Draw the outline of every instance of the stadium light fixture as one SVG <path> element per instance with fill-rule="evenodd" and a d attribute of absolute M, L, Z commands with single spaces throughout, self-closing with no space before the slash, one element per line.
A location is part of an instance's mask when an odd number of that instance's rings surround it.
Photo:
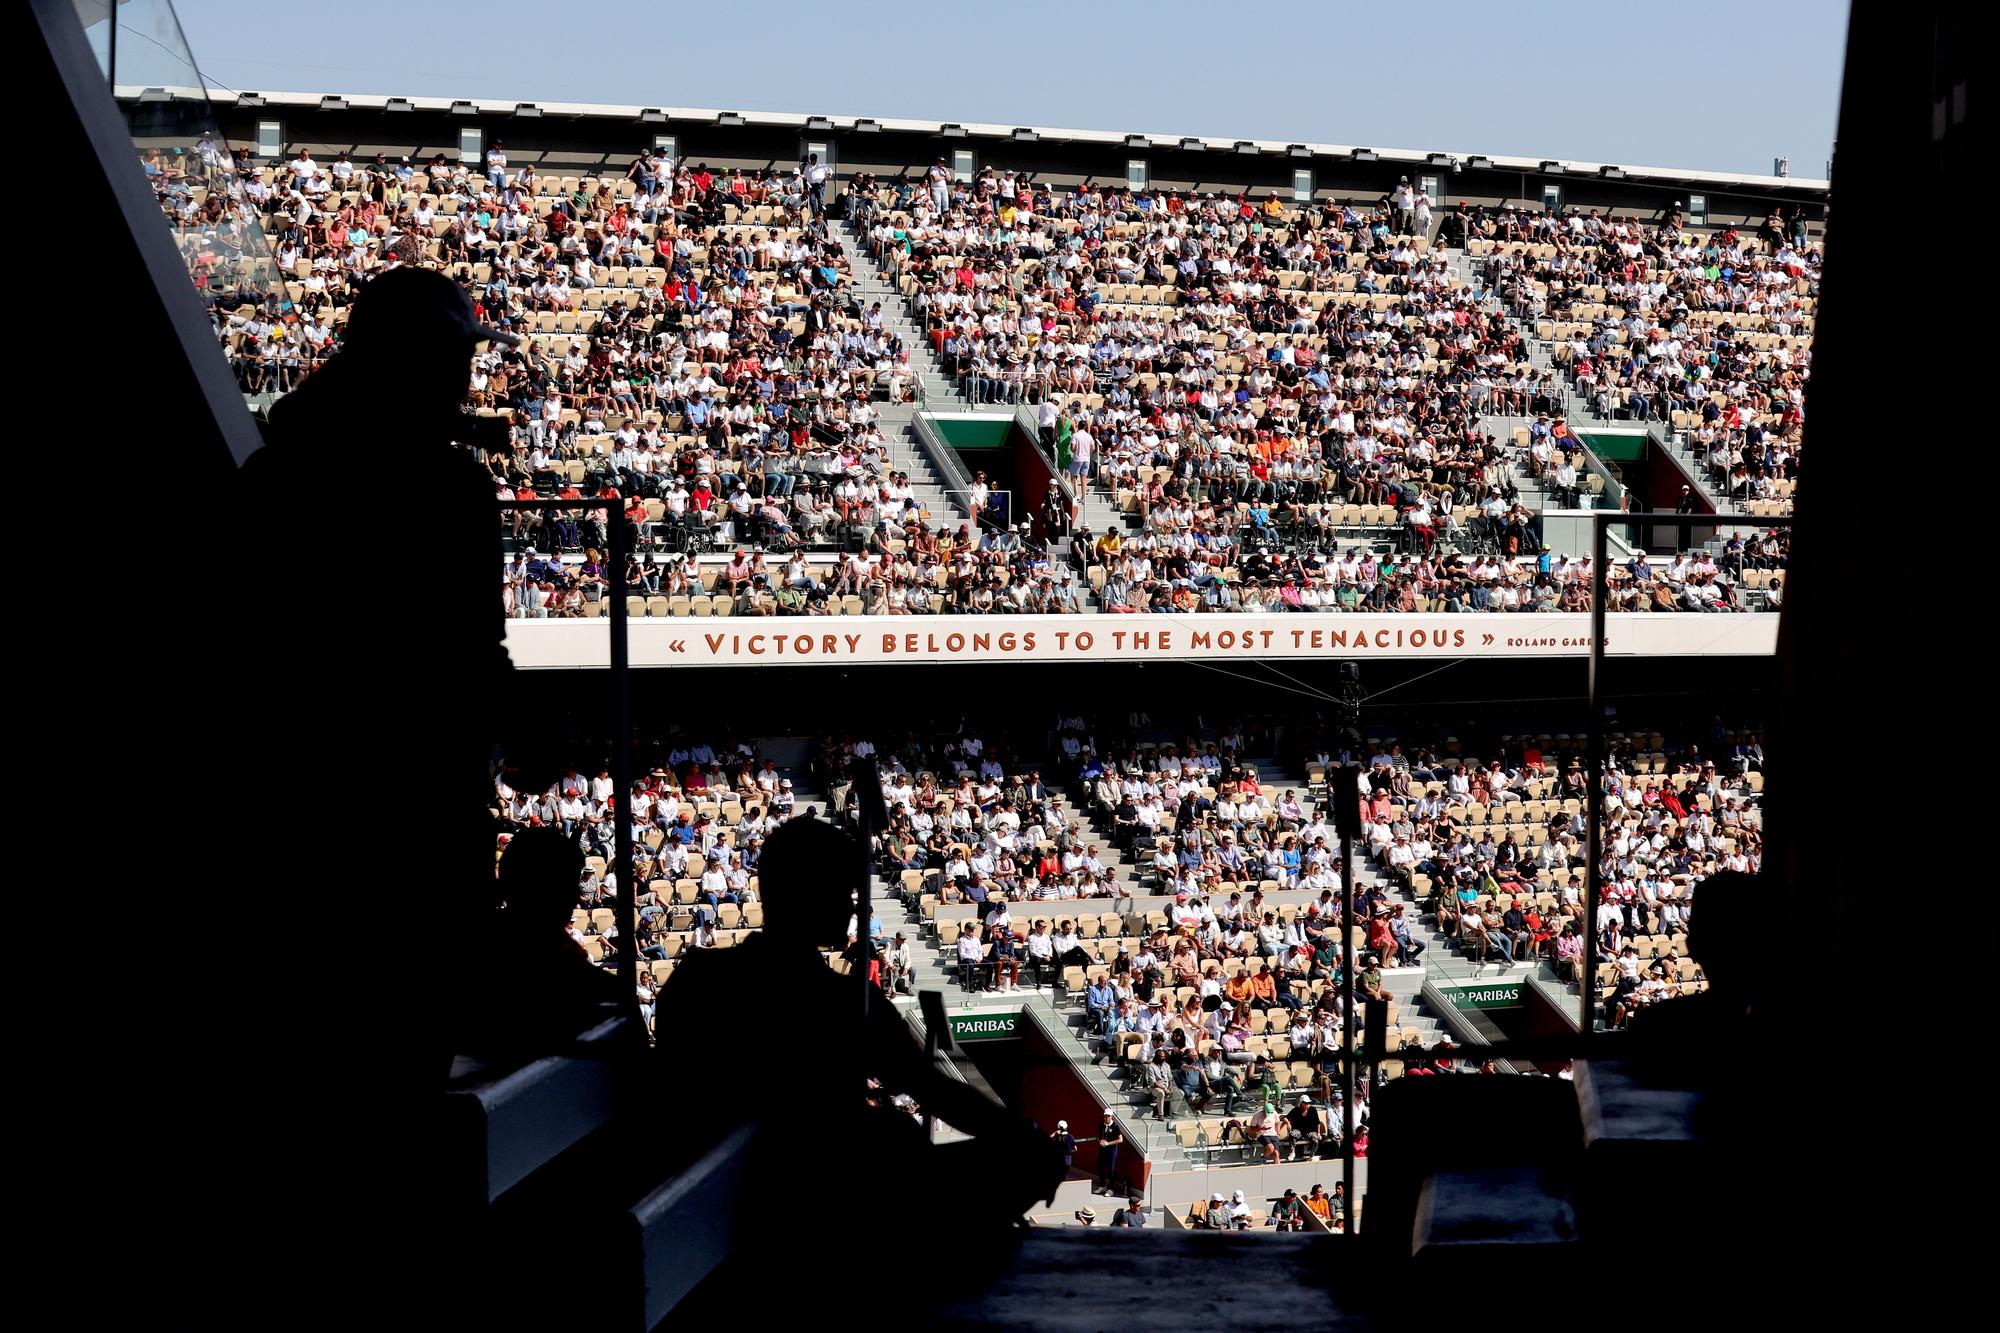
<path fill-rule="evenodd" d="M 1309 158 L 1313 156 L 1312 150 L 1306 144 L 1290 144 L 1287 148 L 1288 156 L 1295 158 Z"/>
<path fill-rule="evenodd" d="M 163 103 L 172 100 L 170 96 L 164 88 L 158 87 L 147 87 L 142 90 L 137 100 L 142 103 Z"/>
<path fill-rule="evenodd" d="M 1017 142 L 1037 142 L 1039 137 L 1036 131 L 1031 128 L 1023 127 L 1017 127 L 1012 132 L 1011 138 Z"/>
<path fill-rule="evenodd" d="M 743 127 L 746 123 L 745 117 L 739 113 L 725 111 L 717 114 L 716 122 L 719 127 Z"/>
<path fill-rule="evenodd" d="M 643 124 L 667 124 L 668 118 L 662 110 L 657 108 L 643 108 L 639 116 L 639 122 Z"/>
<path fill-rule="evenodd" d="M 1125 136 L 1125 146 L 1129 149 L 1148 149 L 1152 144 L 1147 136 L 1134 134 Z"/>
<path fill-rule="evenodd" d="M 1255 141 L 1237 141 L 1234 145 L 1234 152 L 1245 155 L 1256 155 L 1261 151 Z"/>
<path fill-rule="evenodd" d="M 1562 162 L 1554 160 L 1542 160 L 1539 165 L 1539 169 L 1542 173 L 1559 175 L 1567 173 L 1567 168 Z"/>
<path fill-rule="evenodd" d="M 853 128 L 856 132 L 869 133 L 878 133 L 882 130 L 879 122 L 871 118 L 863 118 L 855 121 Z"/>
<path fill-rule="evenodd" d="M 349 103 L 345 98 L 335 95 L 325 95 L 319 99 L 319 109 L 323 111 L 345 111 L 349 109 Z"/>
<path fill-rule="evenodd" d="M 1351 151 L 1351 159 L 1358 162 L 1374 162 L 1380 160 L 1379 154 L 1372 149 L 1364 148 L 1357 148 Z"/>
<path fill-rule="evenodd" d="M 261 94 L 253 92 L 240 92 L 235 105 L 239 108 L 261 108 L 268 105 L 267 101 Z"/>
<path fill-rule="evenodd" d="M 820 132 L 831 131 L 834 127 L 831 119 L 823 116 L 809 116 L 806 122 L 805 129 L 810 132 Z"/>
<path fill-rule="evenodd" d="M 1203 151 L 1206 147 L 1205 141 L 1199 138 L 1191 137 L 1184 137 L 1179 142 L 1180 148 L 1185 151 L 1196 152 Z"/>
<path fill-rule="evenodd" d="M 1605 179 L 1616 180 L 1622 180 L 1626 178 L 1626 174 L 1622 168 L 1614 165 L 1606 165 L 1600 168 L 1600 176 Z"/>
<path fill-rule="evenodd" d="M 1493 169 L 1494 164 L 1489 157 L 1482 155 L 1475 155 L 1468 158 L 1464 164 L 1468 169 L 1483 170 Z"/>
<path fill-rule="evenodd" d="M 517 118 L 540 118 L 543 113 L 537 104 L 523 103 L 515 106 L 512 114 Z"/>
<path fill-rule="evenodd" d="M 388 112 L 413 112 L 415 108 L 413 103 L 408 98 L 400 97 L 389 97 L 385 103 L 383 109 Z"/>
<path fill-rule="evenodd" d="M 963 138 L 968 137 L 968 133 L 963 125 L 956 123 L 945 123 L 940 126 L 939 133 L 941 137 L 950 138 Z"/>
<path fill-rule="evenodd" d="M 1435 152 L 1427 155 L 1426 160 L 1429 165 L 1436 167 L 1451 168 L 1456 165 L 1455 161 L 1448 153 Z"/>
<path fill-rule="evenodd" d="M 479 109 L 476 104 L 466 100 L 454 100 L 451 105 L 450 114 L 457 116 L 478 115 Z"/>

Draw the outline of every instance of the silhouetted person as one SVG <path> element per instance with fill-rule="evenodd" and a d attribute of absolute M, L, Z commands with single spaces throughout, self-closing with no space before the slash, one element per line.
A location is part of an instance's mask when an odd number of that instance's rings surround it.
<path fill-rule="evenodd" d="M 704 1086 L 687 1086 L 680 1041 L 664 1040 L 657 1046 L 659 1091 L 674 1114 L 687 1118 L 687 1134 L 717 1136 L 740 1123 L 755 1122 L 760 1133 L 741 1198 L 781 1198 L 793 1191 L 788 1178 L 809 1173 L 819 1198 L 839 1199 L 874 1191 L 885 1181 L 920 1180 L 968 1183 L 954 1198 L 950 1219 L 955 1238 L 1014 1222 L 1033 1204 L 1051 1198 L 1064 1173 L 1060 1150 L 1029 1124 L 979 1092 L 938 1072 L 888 998 L 874 991 L 863 1027 L 860 975 L 830 970 L 820 950 L 843 948 L 863 860 L 859 843 L 842 829 L 815 819 L 794 817 L 770 836 L 758 861 L 765 927 L 734 947 L 687 953 L 657 998 L 656 1032 L 705 1043 L 749 1039 L 774 1057 L 768 1079 L 779 1096 L 737 1098 L 718 1121 Z M 893 1093 L 908 1094 L 925 1111 L 975 1137 L 937 1147 L 925 1141 L 920 1123 L 887 1104 Z M 800 1299 L 819 1299 L 824 1293 L 800 1291 Z"/>
<path fill-rule="evenodd" d="M 1682 1058 L 1690 1062 L 1711 1060 L 1743 1043 L 1753 1017 L 1757 937 L 1770 915 L 1763 908 L 1756 877 L 1735 871 L 1722 871 L 1700 883 L 1686 933 L 1688 950 L 1708 983 L 1706 991 L 1646 1006 L 1633 1015 L 1628 1026 L 1632 1041 L 1649 1058 Z"/>
<path fill-rule="evenodd" d="M 643 1047 L 644 1035 L 634 995 L 624 994 L 615 975 L 593 963 L 567 932 L 585 859 L 577 843 L 557 828 L 539 826 L 514 835 L 499 862 L 497 886 L 499 905 L 488 919 L 476 953 L 491 984 L 461 998 L 462 1019 L 456 1030 L 459 1053 L 495 1062 L 510 1063 L 563 1050 L 580 1033 L 616 1015 L 631 1019 L 630 1034 Z"/>
<path fill-rule="evenodd" d="M 265 446 L 244 464 L 241 525 L 252 536 L 242 556 L 252 585 L 247 606 L 274 663 L 336 684 L 264 719 L 280 725 L 296 720 L 313 740 L 315 771 L 376 778 L 391 770 L 406 776 L 433 834 L 432 872 L 441 854 L 491 852 L 488 767 L 509 662 L 504 645 L 501 529 L 492 474 L 460 443 L 476 419 L 463 414 L 472 355 L 483 340 L 516 341 L 478 323 L 467 294 L 447 276 L 427 269 L 401 268 L 374 278 L 355 299 L 339 353 L 271 410 Z"/>
<path fill-rule="evenodd" d="M 451 1278 L 425 1249 L 437 1230 L 445 1155 L 429 1137 L 451 1058 L 447 995 L 461 987 L 439 955 L 492 903 L 493 882 L 490 762 L 507 670 L 495 484 L 456 437 L 471 433 L 463 409 L 474 348 L 497 335 L 477 324 L 467 295 L 440 273 L 402 268 L 376 277 L 353 302 L 340 352 L 271 410 L 264 447 L 248 460 L 218 511 L 186 515 L 223 540 L 184 553 L 188 578 L 220 573 L 222 642 L 202 644 L 217 683 L 207 719 L 228 750 L 223 781 L 233 800 L 212 812 L 215 857 L 239 894 L 256 897 L 260 932 L 295 941 L 315 960 L 309 979 L 273 994 L 218 936 L 214 957 L 183 959 L 184 966 L 228 974 L 237 999 L 215 1032 L 263 1075 L 233 1116 L 245 1135 L 244 1159 L 267 1163 L 238 1212 L 246 1218 L 294 1217 L 286 1237 L 251 1236 L 349 1275 L 341 1286 L 369 1309 L 382 1292 L 437 1293 Z M 309 1162 L 313 1206 L 296 1206 L 303 1173 L 277 1166 Z M 252 1271 L 268 1261 L 246 1252 Z"/>
<path fill-rule="evenodd" d="M 343 967 L 377 974 L 365 961 L 378 949 L 415 972 L 422 964 L 386 938 L 365 885 L 397 879 L 424 883 L 427 899 L 462 923 L 490 901 L 493 841 L 491 761 L 511 666 L 504 645 L 500 526 L 491 474 L 455 437 L 470 433 L 464 406 L 471 359 L 481 341 L 511 337 L 479 325 L 465 291 L 441 273 L 409 267 L 377 276 L 355 299 L 340 352 L 271 410 L 265 446 L 243 466 L 235 521 L 246 588 L 238 610 L 242 634 L 230 669 L 256 673 L 263 687 L 233 721 L 246 734 L 251 802 L 269 801 L 263 829 L 281 840 L 273 851 L 325 890 L 314 904 L 314 931 L 356 931 Z M 294 832 L 302 815 L 296 780 L 353 813 L 368 836 L 317 841 L 304 856 Z"/>

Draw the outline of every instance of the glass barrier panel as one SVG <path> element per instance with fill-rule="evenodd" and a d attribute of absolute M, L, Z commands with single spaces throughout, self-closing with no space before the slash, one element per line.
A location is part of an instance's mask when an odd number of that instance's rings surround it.
<path fill-rule="evenodd" d="M 219 127 L 203 77 L 183 37 L 173 7 L 164 0 L 132 0 L 114 5 L 79 0 L 78 10 L 128 124 L 136 156 L 184 261 L 188 278 L 202 298 L 249 405 L 260 407 L 295 385 L 330 346 L 334 313 L 304 296 L 313 283 L 301 267 L 289 274 L 280 272 L 270 169 L 256 164 L 247 147 L 232 148 Z"/>

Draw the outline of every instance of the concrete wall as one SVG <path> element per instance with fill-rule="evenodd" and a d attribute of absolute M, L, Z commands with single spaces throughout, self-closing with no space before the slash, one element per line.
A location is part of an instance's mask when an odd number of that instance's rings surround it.
<path fill-rule="evenodd" d="M 1287 1187 L 1305 1195 L 1315 1183 L 1324 1185 L 1329 1193 L 1342 1178 L 1344 1162 L 1334 1160 L 1310 1162 L 1236 1166 L 1153 1172 L 1148 1202 L 1154 1205 L 1183 1206 L 1198 1199 L 1205 1200 L 1218 1191 L 1227 1196 L 1234 1190 L 1243 1189 L 1247 1201 L 1255 1210 L 1268 1211 L 1270 1198 L 1279 1197 Z M 1365 1159 L 1355 1162 L 1356 1177 L 1355 1192 L 1365 1199 L 1368 1163 Z"/>

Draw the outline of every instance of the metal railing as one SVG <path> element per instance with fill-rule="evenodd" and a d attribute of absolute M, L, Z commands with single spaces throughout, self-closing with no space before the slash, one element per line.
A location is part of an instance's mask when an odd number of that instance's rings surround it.
<path fill-rule="evenodd" d="M 965 469 L 957 454 L 942 437 L 927 412 L 921 410 L 911 418 L 911 424 L 920 447 L 944 480 L 944 488 L 949 495 L 969 492 L 972 486 L 972 477 Z"/>

